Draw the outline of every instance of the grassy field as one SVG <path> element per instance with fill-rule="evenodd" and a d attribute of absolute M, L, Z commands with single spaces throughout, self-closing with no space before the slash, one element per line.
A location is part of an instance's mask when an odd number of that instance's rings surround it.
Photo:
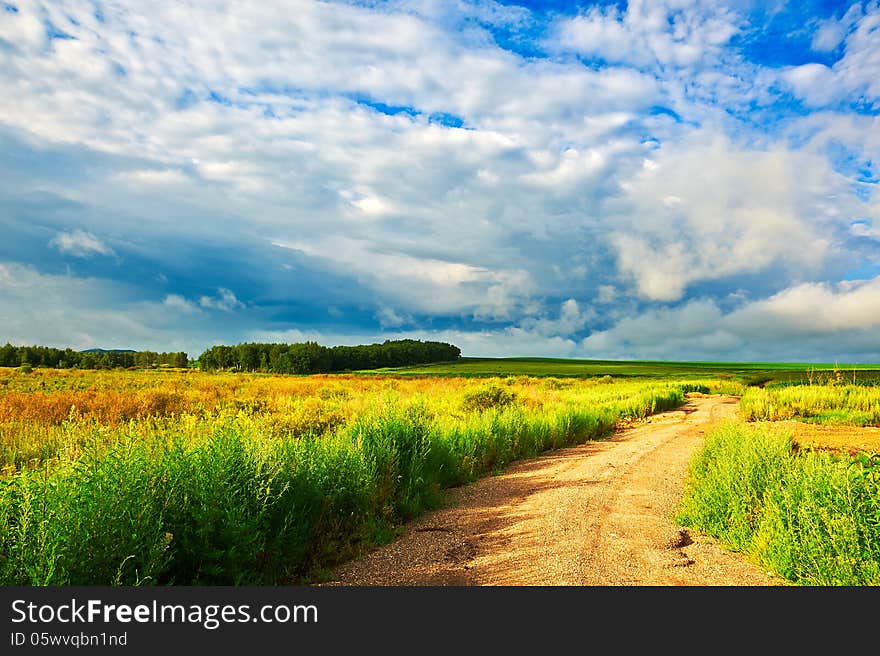
<path fill-rule="evenodd" d="M 880 387 L 845 384 L 833 385 L 800 385 L 761 389 L 751 388 L 747 389 L 741 399 L 741 409 L 744 419 L 776 421 L 794 419 L 811 423 L 868 426 L 880 426 Z"/>
<path fill-rule="evenodd" d="M 841 586 L 880 586 L 880 459 L 875 455 L 844 456 L 824 450 L 796 450 L 789 427 L 733 422 L 709 434 L 703 448 L 693 461 L 683 501 L 677 516 L 679 523 L 719 539 L 725 546 L 744 554 L 793 583 L 802 585 Z"/>
<path fill-rule="evenodd" d="M 352 374 L 293 376 L 188 370 L 105 371 L 0 369 L 0 585 L 185 584 L 225 585 L 299 583 L 319 579 L 326 568 L 392 536 L 402 524 L 439 502 L 442 490 L 501 470 L 514 460 L 609 435 L 620 421 L 680 406 L 689 391 L 742 394 L 742 420 L 709 439 L 694 464 L 680 521 L 750 555 L 795 583 L 877 585 L 880 473 L 872 441 L 863 435 L 880 424 L 880 386 L 873 385 L 880 368 L 759 363 L 678 363 L 512 359 L 464 359 L 460 363 Z M 832 430 L 846 424 L 851 448 L 799 448 L 793 425 Z"/>
<path fill-rule="evenodd" d="M 223 373 L 36 370 L 27 374 L 8 369 L 0 380 L 5 390 L 0 398 L 0 585 L 187 584 L 223 585 L 288 583 L 309 580 L 340 559 L 390 537 L 399 525 L 440 501 L 440 490 L 498 471 L 515 459 L 609 435 L 619 421 L 679 406 L 692 385 L 669 381 L 510 377 L 490 379 L 332 375 L 302 377 Z"/>
<path fill-rule="evenodd" d="M 607 375 L 617 378 L 703 379 L 755 385 L 792 382 L 814 383 L 819 384 L 843 375 L 848 380 L 855 376 L 857 382 L 880 382 L 880 364 L 841 365 L 829 363 L 711 362 L 627 361 L 537 358 L 462 358 L 456 362 L 359 372 L 364 374 L 399 375 L 466 376 L 480 377 L 505 376 L 601 377 Z"/>

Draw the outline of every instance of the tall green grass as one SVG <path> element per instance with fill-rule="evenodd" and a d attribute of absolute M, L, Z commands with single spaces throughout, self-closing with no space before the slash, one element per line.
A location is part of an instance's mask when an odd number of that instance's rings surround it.
<path fill-rule="evenodd" d="M 802 385 L 766 388 L 750 388 L 743 394 L 740 407 L 744 418 L 748 420 L 767 420 L 772 421 L 795 419 L 826 424 L 880 425 L 880 388 L 852 384 L 842 385 Z"/>
<path fill-rule="evenodd" d="M 794 452 L 791 436 L 778 430 L 730 422 L 706 436 L 705 445 L 693 460 L 686 490 L 677 515 L 677 522 L 719 539 L 727 547 L 744 553 L 795 584 L 859 586 L 880 584 L 880 467 L 877 460 L 866 456 L 859 458 L 836 456 L 827 452 Z"/>
<path fill-rule="evenodd" d="M 0 585 L 231 585 L 305 582 L 330 566 L 387 537 L 397 525 L 440 503 L 442 490 L 501 469 L 513 460 L 608 435 L 621 417 L 642 416 L 683 404 L 685 394 L 675 385 L 622 386 L 604 385 L 599 393 L 572 393 L 564 403 L 534 407 L 504 395 L 501 405 L 479 404 L 478 408 L 447 407 L 416 398 L 376 405 L 350 422 L 319 434 L 274 433 L 262 416 L 222 414 L 205 421 L 194 417 L 150 422 L 150 440 L 144 439 L 143 423 L 133 422 L 114 428 L 111 434 L 77 440 L 76 449 L 42 462 L 41 468 L 23 468 L 0 480 Z"/>

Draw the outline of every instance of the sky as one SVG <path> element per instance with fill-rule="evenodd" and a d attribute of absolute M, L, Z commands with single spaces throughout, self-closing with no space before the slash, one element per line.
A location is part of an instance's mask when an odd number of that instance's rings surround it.
<path fill-rule="evenodd" d="M 181 0 L 1 0 L 0 20 L 0 343 L 184 351 L 194 357 L 215 343 L 316 341 L 327 346 L 407 338 L 451 342 L 466 356 L 538 356 L 619 359 L 880 363 L 880 2 L 670 0 L 590 3 L 459 0 L 188 2 Z"/>

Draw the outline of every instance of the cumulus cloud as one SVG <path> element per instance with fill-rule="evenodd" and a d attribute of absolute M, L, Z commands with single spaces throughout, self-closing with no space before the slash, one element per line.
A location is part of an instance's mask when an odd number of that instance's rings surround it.
<path fill-rule="evenodd" d="M 710 3 L 650 2 L 639 0 L 627 3 L 625 11 L 613 5 L 591 7 L 577 17 L 561 19 L 557 25 L 551 46 L 608 61 L 643 66 L 668 65 L 691 67 L 718 56 L 723 46 L 738 32 L 741 19 L 732 8 Z"/>
<path fill-rule="evenodd" d="M 856 281 L 804 283 L 787 288 L 767 298 L 742 302 L 733 310 L 725 313 L 714 299 L 696 299 L 679 306 L 655 309 L 621 320 L 608 329 L 591 334 L 580 343 L 584 353 L 591 356 L 638 357 L 653 356 L 667 358 L 770 359 L 782 357 L 795 360 L 829 362 L 837 358 L 857 362 L 874 361 L 880 354 L 880 276 L 866 280 Z"/>
<path fill-rule="evenodd" d="M 184 350 L 198 354 L 202 339 L 178 321 L 174 300 L 169 303 L 143 301 L 132 298 L 132 289 L 123 284 L 94 278 L 40 273 L 32 267 L 13 262 L 0 262 L 0 306 L 11 310 L 4 313 L 3 340 L 21 345 L 38 344 L 63 348 L 130 348 L 162 351 Z"/>
<path fill-rule="evenodd" d="M 875 226 L 870 222 L 862 220 L 853 222 L 850 229 L 853 235 L 860 237 L 865 237 L 880 241 L 880 227 Z"/>
<path fill-rule="evenodd" d="M 312 243 L 275 243 L 283 247 L 333 261 L 336 266 L 357 272 L 358 278 L 371 286 L 382 288 L 389 279 L 406 280 L 406 284 L 383 289 L 383 295 L 415 311 L 440 313 L 461 312 L 479 318 L 506 318 L 527 301 L 534 288 L 527 271 L 500 268 L 495 270 L 466 263 L 433 258 L 424 253 L 416 257 L 391 244 L 379 248 L 374 242 L 343 237 L 335 237 Z"/>
<path fill-rule="evenodd" d="M 745 148 L 714 132 L 697 133 L 664 153 L 663 149 L 627 185 L 626 192 L 618 201 L 621 213 L 612 236 L 621 273 L 633 279 L 639 296 L 656 301 L 680 300 L 689 286 L 697 282 L 761 272 L 778 266 L 795 276 L 813 274 L 828 260 L 835 230 L 843 231 L 836 209 L 827 208 L 826 197 L 843 192 L 849 181 L 834 173 L 825 160 L 807 151 L 793 151 L 779 145 L 765 149 Z"/>
<path fill-rule="evenodd" d="M 880 3 L 868 2 L 863 9 L 861 4 L 854 4 L 840 20 L 825 21 L 814 36 L 813 47 L 818 50 L 830 50 L 842 44 L 844 55 L 830 67 L 819 63 L 809 63 L 789 68 L 783 72 L 783 79 L 790 84 L 794 92 L 806 103 L 812 106 L 823 106 L 836 104 L 847 100 L 866 104 L 874 110 L 880 107 L 880 9 Z"/>
<path fill-rule="evenodd" d="M 864 281 L 844 281 L 834 284 L 825 282 L 807 283 L 786 289 L 764 300 L 750 304 L 730 315 L 729 323 L 741 332 L 760 330 L 784 336 L 804 334 L 830 334 L 851 330 L 880 329 L 880 277 Z"/>
<path fill-rule="evenodd" d="M 679 307 L 653 309 L 637 315 L 624 318 L 608 329 L 594 332 L 583 340 L 579 346 L 587 357 L 629 359 L 642 357 L 659 359 L 674 358 L 690 360 L 706 353 L 714 353 L 716 357 L 731 356 L 740 352 L 743 345 L 739 338 L 722 327 L 722 313 L 714 301 L 710 299 L 697 299 Z"/>
<path fill-rule="evenodd" d="M 819 21 L 819 26 L 813 36 L 811 47 L 817 51 L 831 51 L 840 45 L 846 35 L 863 15 L 863 9 L 861 3 L 853 3 L 840 19 L 833 17 Z"/>
<path fill-rule="evenodd" d="M 793 4 L 778 8 L 808 40 L 794 66 L 749 61 L 745 44 L 763 35 L 762 14 L 750 3 L 666 1 L 593 6 L 573 15 L 491 1 L 352 3 L 249 4 L 153 2 L 148 13 L 132 2 L 105 3 L 100 12 L 78 1 L 12 3 L 18 11 L 0 11 L 0 221 L 13 240 L 0 246 L 0 256 L 55 284 L 60 251 L 72 288 L 127 290 L 115 302 L 121 340 L 143 341 L 142 328 L 176 320 L 204 342 L 232 341 L 250 334 L 309 334 L 320 340 L 428 334 L 438 325 L 469 354 L 575 354 L 588 352 L 677 353 L 687 344 L 732 353 L 748 338 L 740 324 L 769 309 L 744 311 L 747 299 L 770 299 L 802 285 L 824 285 L 835 299 L 847 292 L 834 281 L 874 275 L 880 256 L 874 234 L 880 218 L 875 192 L 880 140 L 876 115 L 878 3 L 860 3 L 844 14 L 800 16 Z M 679 321 L 680 330 L 647 344 L 634 333 L 648 321 Z M 777 343 L 804 331 L 778 319 Z M 692 330 L 700 323 L 723 322 L 723 330 Z M 57 295 L 58 312 L 73 310 Z"/>
<path fill-rule="evenodd" d="M 397 313 L 394 309 L 387 307 L 381 307 L 376 314 L 376 316 L 382 328 L 397 328 L 407 322 L 407 318 Z"/>
<path fill-rule="evenodd" d="M 96 255 L 114 255 L 113 250 L 97 237 L 91 233 L 78 229 L 71 232 L 61 232 L 54 237 L 48 244 L 62 253 L 76 257 L 88 257 Z"/>
<path fill-rule="evenodd" d="M 231 312 L 237 309 L 244 308 L 244 304 L 238 300 L 234 293 L 230 290 L 225 288 L 218 288 L 218 292 L 217 296 L 210 296 L 204 295 L 199 298 L 199 305 L 203 308 L 220 310 L 226 312 Z M 175 298 L 174 304 L 180 304 Z"/>
<path fill-rule="evenodd" d="M 589 307 L 582 309 L 575 299 L 569 298 L 560 305 L 557 318 L 537 317 L 527 317 L 521 321 L 519 329 L 527 333 L 532 333 L 541 338 L 563 337 L 567 338 L 583 330 L 588 322 L 595 317 L 595 311 Z"/>
<path fill-rule="evenodd" d="M 795 93 L 813 105 L 825 105 L 839 95 L 840 90 L 836 88 L 834 71 L 829 67 L 820 63 L 809 63 L 787 69 L 783 74 L 783 79 L 791 85 Z"/>
<path fill-rule="evenodd" d="M 172 310 L 178 311 L 184 314 L 192 314 L 197 312 L 200 310 L 196 306 L 181 295 L 177 294 L 168 294 L 163 300 L 162 302 L 164 306 Z"/>

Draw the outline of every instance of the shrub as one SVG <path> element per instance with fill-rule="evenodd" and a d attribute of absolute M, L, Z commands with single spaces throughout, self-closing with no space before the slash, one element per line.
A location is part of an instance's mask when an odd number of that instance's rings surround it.
<path fill-rule="evenodd" d="M 711 392 L 710 387 L 704 384 L 696 383 L 684 383 L 679 386 L 684 394 L 695 392 L 705 394 L 710 394 Z"/>
<path fill-rule="evenodd" d="M 479 389 L 469 392 L 465 394 L 462 402 L 462 406 L 465 411 L 476 411 L 481 412 L 493 408 L 502 408 L 515 402 L 517 398 L 516 393 L 510 390 L 501 387 L 497 385 L 489 385 Z"/>

